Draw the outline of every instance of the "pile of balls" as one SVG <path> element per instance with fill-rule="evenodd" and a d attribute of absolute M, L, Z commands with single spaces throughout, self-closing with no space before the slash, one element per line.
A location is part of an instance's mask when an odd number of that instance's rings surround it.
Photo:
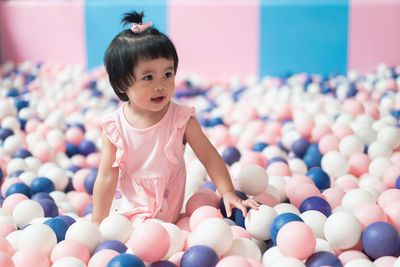
<path fill-rule="evenodd" d="M 196 107 L 196 117 L 226 163 L 238 196 L 243 199 L 252 198 L 261 204 L 258 210 L 249 210 L 246 218 L 237 208 L 227 217 L 223 200 L 190 147 L 186 148 L 187 178 L 184 208 L 181 217 L 175 224 L 151 218 L 135 228 L 128 219 L 118 214 L 110 215 L 98 226 L 91 221 L 93 186 L 97 175 L 101 146 L 101 128 L 99 122 L 102 116 L 117 109 L 119 104 L 102 68 L 88 72 L 79 66 L 64 66 L 52 63 L 35 64 L 26 62 L 17 65 L 9 62 L 0 66 L 0 266 L 76 267 L 125 266 L 239 267 L 355 266 L 400 267 L 400 237 L 400 67 L 391 68 L 381 63 L 373 74 L 362 75 L 352 70 L 347 76 L 335 75 L 324 77 L 302 73 L 283 78 L 265 77 L 261 80 L 251 76 L 244 82 L 235 78 L 225 81 L 209 81 L 195 75 L 177 78 L 176 101 Z"/>

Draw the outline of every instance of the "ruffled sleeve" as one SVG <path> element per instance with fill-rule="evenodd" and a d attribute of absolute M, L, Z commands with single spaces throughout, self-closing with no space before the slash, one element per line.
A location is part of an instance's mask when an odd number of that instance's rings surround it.
<path fill-rule="evenodd" d="M 101 124 L 106 135 L 109 139 L 115 146 L 117 150 L 116 153 L 116 157 L 115 161 L 112 166 L 113 167 L 119 167 L 123 161 L 124 149 L 123 140 L 117 123 L 118 119 L 117 112 L 112 112 L 114 113 L 108 114 L 102 118 L 101 123 Z"/>
<path fill-rule="evenodd" d="M 182 142 L 187 123 L 191 116 L 193 116 L 195 111 L 194 107 L 190 107 L 176 104 L 175 109 L 174 127 L 172 129 L 171 135 L 165 147 L 165 152 L 169 161 L 173 164 L 178 164 L 180 158 L 183 154 L 184 150 L 184 146 Z"/>

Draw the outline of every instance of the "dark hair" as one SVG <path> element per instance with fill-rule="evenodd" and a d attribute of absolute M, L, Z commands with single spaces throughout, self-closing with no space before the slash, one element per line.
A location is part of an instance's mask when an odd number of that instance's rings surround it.
<path fill-rule="evenodd" d="M 176 74 L 178 63 L 178 58 L 176 50 L 172 42 L 167 36 L 151 26 L 139 33 L 135 33 L 130 29 L 123 30 L 111 42 L 105 54 L 104 62 L 109 78 L 110 83 L 119 99 L 123 101 L 130 101 L 124 91 L 134 83 L 135 79 L 133 71 L 140 60 L 149 60 L 161 58 L 172 59 L 174 60 L 174 70 Z M 129 23 L 133 23 L 142 24 L 143 12 L 140 13 L 134 12 L 125 13 L 121 23 L 125 25 Z"/>

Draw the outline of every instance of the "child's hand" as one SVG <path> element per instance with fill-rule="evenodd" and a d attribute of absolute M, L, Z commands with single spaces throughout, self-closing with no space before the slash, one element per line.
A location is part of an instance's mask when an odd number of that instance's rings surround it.
<path fill-rule="evenodd" d="M 246 207 L 249 207 L 258 210 L 259 204 L 255 201 L 253 199 L 249 199 L 243 200 L 236 196 L 235 192 L 227 192 L 223 195 L 223 199 L 227 216 L 228 217 L 232 216 L 231 215 L 232 209 L 234 207 L 239 209 L 242 211 L 243 217 L 246 217 L 247 213 L 247 211 Z"/>

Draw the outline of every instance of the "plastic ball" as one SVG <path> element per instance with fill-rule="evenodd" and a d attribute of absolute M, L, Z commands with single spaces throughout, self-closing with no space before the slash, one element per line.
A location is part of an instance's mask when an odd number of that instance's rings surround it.
<path fill-rule="evenodd" d="M 313 230 L 315 237 L 321 239 L 325 239 L 324 230 L 324 225 L 326 221 L 327 217 L 322 213 L 318 211 L 314 210 L 309 210 L 300 214 L 301 219 Z"/>
<path fill-rule="evenodd" d="M 310 144 L 309 140 L 305 138 L 300 138 L 292 143 L 291 149 L 295 155 L 299 157 L 303 157 L 305 154 L 307 149 Z"/>
<path fill-rule="evenodd" d="M 190 196 L 186 203 L 185 210 L 186 208 L 186 215 L 191 216 L 194 211 L 198 208 L 202 206 L 211 206 L 217 208 L 219 207 L 220 200 L 216 193 L 210 190 L 206 189 L 199 189 L 201 190 L 197 190 L 194 194 Z M 221 209 L 221 213 L 225 211 Z"/>
<path fill-rule="evenodd" d="M 323 156 L 321 162 L 321 166 L 324 171 L 330 176 L 335 178 L 347 173 L 349 168 L 349 166 L 346 156 L 336 151 L 330 151 Z"/>
<path fill-rule="evenodd" d="M 327 173 L 320 168 L 318 167 L 314 167 L 307 171 L 307 172 L 305 175 L 313 180 L 314 183 L 321 192 L 322 192 L 330 187 L 331 183 L 330 182 L 330 178 Z"/>
<path fill-rule="evenodd" d="M 50 267 L 50 262 L 48 258 L 45 253 L 40 250 L 36 248 L 32 249 L 22 249 L 17 251 L 12 257 L 12 261 L 14 262 L 15 266 L 15 267 L 24 266 L 46 267 Z"/>
<path fill-rule="evenodd" d="M 270 237 L 270 232 L 265 229 L 270 229 L 273 221 L 277 215 L 277 212 L 273 208 L 264 205 L 260 205 L 258 210 L 251 209 L 245 219 L 245 227 L 248 232 L 255 238 L 259 240 L 268 240 Z"/>
<path fill-rule="evenodd" d="M 178 266 L 170 261 L 168 261 L 164 260 L 166 261 L 161 261 L 155 262 L 149 265 L 148 267 L 176 267 Z"/>
<path fill-rule="evenodd" d="M 216 252 L 211 248 L 207 246 L 200 245 L 196 245 L 189 248 L 185 251 L 181 259 L 180 264 L 181 267 L 201 267 L 216 266 L 219 260 L 219 258 Z"/>
<path fill-rule="evenodd" d="M 30 186 L 33 193 L 41 192 L 45 192 L 49 193 L 55 190 L 55 187 L 53 181 L 46 177 L 36 177 L 32 182 Z"/>
<path fill-rule="evenodd" d="M 305 264 L 308 267 L 330 266 L 333 267 L 343 267 L 343 265 L 339 259 L 335 254 L 325 251 L 314 252 L 306 261 Z"/>
<path fill-rule="evenodd" d="M 91 141 L 87 140 L 83 140 L 79 145 L 79 149 L 80 153 L 84 155 L 84 156 L 88 156 L 88 155 L 97 151 L 96 145 Z"/>
<path fill-rule="evenodd" d="M 393 165 L 386 169 L 386 170 L 383 175 L 383 180 L 385 184 L 392 188 L 396 187 L 397 188 L 400 175 L 400 164 L 393 164 Z"/>
<path fill-rule="evenodd" d="M 301 204 L 299 208 L 300 212 L 302 213 L 309 210 L 315 210 L 319 211 L 325 215 L 327 217 L 328 217 L 332 214 L 332 210 L 328 202 L 324 199 L 320 197 L 313 196 L 313 197 L 306 198 Z"/>
<path fill-rule="evenodd" d="M 44 211 L 42 207 L 38 202 L 31 200 L 24 200 L 20 202 L 14 207 L 13 214 L 13 218 L 17 226 L 20 228 L 30 223 L 33 219 L 37 218 L 44 217 Z"/>
<path fill-rule="evenodd" d="M 162 225 L 167 231 L 169 235 L 170 241 L 170 245 L 169 249 L 165 255 L 163 259 L 168 259 L 174 254 L 183 250 L 185 245 L 186 237 L 185 233 L 176 225 L 171 223 L 162 223 Z"/>
<path fill-rule="evenodd" d="M 56 234 L 57 240 L 57 244 L 65 239 L 65 235 L 70 225 L 64 220 L 60 218 L 53 218 L 44 222 L 44 224 L 49 226 L 54 232 Z"/>
<path fill-rule="evenodd" d="M 222 198 L 220 198 L 219 203 L 219 208 L 225 219 L 226 216 L 227 218 L 226 207 L 225 209 L 224 199 Z M 235 190 L 235 194 L 241 199 L 244 200 L 248 199 L 248 198 L 245 193 L 241 192 L 243 191 Z M 233 208 L 232 211 L 232 216 L 229 218 L 233 219 L 234 213 L 236 209 L 237 208 Z"/>
<path fill-rule="evenodd" d="M 59 211 L 57 206 L 53 200 L 51 199 L 46 198 L 42 198 L 37 200 L 36 200 L 42 207 L 44 212 L 44 216 L 47 217 L 55 217 L 59 215 Z"/>
<path fill-rule="evenodd" d="M 268 185 L 268 176 L 266 170 L 258 165 L 248 165 L 244 167 L 243 167 L 240 172 L 238 176 L 239 186 L 241 190 L 242 191 L 247 194 L 254 195 L 264 192 Z"/>
<path fill-rule="evenodd" d="M 251 267 L 251 264 L 244 258 L 239 256 L 233 255 L 235 256 L 227 256 L 222 259 L 217 263 L 216 267 Z"/>
<path fill-rule="evenodd" d="M 79 259 L 75 257 L 64 257 L 60 259 L 53 263 L 52 267 L 67 267 L 71 266 L 78 267 L 86 267 L 86 264 L 82 261 Z"/>
<path fill-rule="evenodd" d="M 223 219 L 223 216 L 219 210 L 214 207 L 210 206 L 203 206 L 198 208 L 192 213 L 192 215 L 190 217 L 190 227 L 192 231 L 194 231 L 198 225 L 200 223 L 204 220 L 208 218 L 214 217 Z"/>
<path fill-rule="evenodd" d="M 354 175 L 358 177 L 362 175 L 363 174 L 368 172 L 369 164 L 371 163 L 371 159 L 366 154 L 362 153 L 354 153 L 356 154 L 352 154 L 349 158 L 349 173 Z"/>
<path fill-rule="evenodd" d="M 376 222 L 366 227 L 362 234 L 362 244 L 364 252 L 371 258 L 376 259 L 385 256 L 396 256 L 400 248 L 400 240 L 398 231 L 391 225 L 385 222 Z"/>
<path fill-rule="evenodd" d="M 265 251 L 265 252 L 262 257 L 262 262 L 264 265 L 265 266 L 271 266 L 279 259 L 284 257 L 277 246 L 274 246 Z"/>
<path fill-rule="evenodd" d="M 320 196 L 321 194 L 318 188 L 313 184 L 305 183 L 306 184 L 302 184 L 298 185 L 297 190 L 295 190 L 289 198 L 291 204 L 297 207 L 299 207 L 303 201 L 307 198 L 314 196 Z"/>
<path fill-rule="evenodd" d="M 15 267 L 15 265 L 10 256 L 11 255 L 7 255 L 5 252 L 1 251 L 0 252 L 0 266 L 7 267 Z"/>
<path fill-rule="evenodd" d="M 98 245 L 94 252 L 95 253 L 105 249 L 111 249 L 116 251 L 120 253 L 121 254 L 126 252 L 127 248 L 127 246 L 123 243 L 117 240 L 106 240 Z"/>
<path fill-rule="evenodd" d="M 274 244 L 276 244 L 276 240 L 279 230 L 287 223 L 293 221 L 299 221 L 303 222 L 303 220 L 297 214 L 291 213 L 282 213 L 275 217 L 275 218 L 272 222 L 270 228 L 270 237 Z"/>
<path fill-rule="evenodd" d="M 53 263 L 64 257 L 74 257 L 79 259 L 86 264 L 87 264 L 90 258 L 89 250 L 88 249 L 84 244 L 79 241 L 75 240 L 64 240 L 56 244 L 51 253 L 50 258 Z"/>
<path fill-rule="evenodd" d="M 11 195 L 16 193 L 20 193 L 25 195 L 29 198 L 31 197 L 32 193 L 31 188 L 27 185 L 24 183 L 16 183 L 12 185 L 7 189 L 5 196 L 7 197 Z"/>
<path fill-rule="evenodd" d="M 380 141 L 375 141 L 368 146 L 368 156 L 372 159 L 374 159 L 380 157 L 388 157 L 391 155 L 392 151 L 391 147 L 385 143 L 379 142 Z"/>
<path fill-rule="evenodd" d="M 225 149 L 222 154 L 222 158 L 223 158 L 226 164 L 231 165 L 236 162 L 240 160 L 241 154 L 239 150 L 235 147 L 231 146 L 226 148 Z"/>
<path fill-rule="evenodd" d="M 252 259 L 259 262 L 261 259 L 261 253 L 260 249 L 255 242 L 247 238 L 236 238 L 238 239 L 234 239 L 231 247 L 224 255 L 224 257 L 229 256 L 234 256 L 232 255 L 240 256 L 247 259 Z"/>
<path fill-rule="evenodd" d="M 68 240 L 76 240 L 82 242 L 88 248 L 90 253 L 92 253 L 100 242 L 101 242 L 101 233 L 97 225 L 92 222 L 84 220 L 79 220 L 71 225 L 68 229 L 65 235 L 65 239 Z"/>
<path fill-rule="evenodd" d="M 77 127 L 71 127 L 66 130 L 65 135 L 66 142 L 73 144 L 76 146 L 77 146 L 83 141 L 84 137 L 84 132 L 81 128 Z"/>
<path fill-rule="evenodd" d="M 339 149 L 339 140 L 335 135 L 331 134 L 327 135 L 325 135 L 325 136 L 321 138 L 318 144 L 319 151 L 323 154 L 325 154 L 330 151 L 340 150 Z"/>
<path fill-rule="evenodd" d="M 351 212 L 355 209 L 356 209 L 358 205 L 366 203 L 376 203 L 376 199 L 369 192 L 364 189 L 360 188 L 356 189 L 354 189 L 349 191 L 343 196 L 342 203 L 343 208 L 348 211 Z"/>
<path fill-rule="evenodd" d="M 305 174 L 307 171 L 307 166 L 302 159 L 296 158 L 290 158 L 288 162 L 289 167 L 292 174 Z"/>
<path fill-rule="evenodd" d="M 356 245 L 359 241 L 361 237 L 362 227 L 360 223 L 356 217 L 349 212 L 345 211 L 338 211 L 329 216 L 325 222 L 324 229 L 324 233 L 327 241 L 333 246 L 340 249 L 347 249 L 352 247 Z"/>
<path fill-rule="evenodd" d="M 11 233 L 15 231 L 16 231 L 16 229 L 15 225 L 5 222 L 0 222 L 0 238 L 4 238 L 8 236 Z"/>
<path fill-rule="evenodd" d="M 22 230 L 21 234 L 18 241 L 18 246 L 20 250 L 25 249 L 38 249 L 44 253 L 45 255 L 50 256 L 51 251 L 57 243 L 57 239 L 56 235 L 52 229 L 48 225 L 40 224 L 32 224 Z"/>
<path fill-rule="evenodd" d="M 381 179 L 383 176 L 386 170 L 390 168 L 392 165 L 392 163 L 388 157 L 380 157 L 373 159 L 370 163 L 370 164 L 368 168 L 368 173 L 373 176 Z"/>
<path fill-rule="evenodd" d="M 309 169 L 315 167 L 320 167 L 321 165 L 322 154 L 318 151 L 314 152 L 309 152 L 309 150 L 307 150 L 307 151 L 303 158 L 304 163 L 306 164 Z M 312 147 L 311 145 L 309 148 Z"/>
<path fill-rule="evenodd" d="M 29 199 L 26 195 L 19 193 L 15 193 L 17 194 L 13 194 L 6 198 L 2 204 L 2 208 L 6 210 L 11 214 L 12 214 L 15 206 L 20 202 L 24 200 L 28 200 Z"/>
<path fill-rule="evenodd" d="M 116 213 L 105 218 L 101 223 L 99 227 L 103 240 L 118 240 L 124 243 L 128 240 L 132 232 L 133 228 L 133 227 L 130 221 L 125 217 Z"/>
<path fill-rule="evenodd" d="M 7 138 L 8 137 L 13 135 L 14 133 L 15 132 L 11 129 L 10 128 L 0 127 L 0 140 L 4 142 Z"/>
<path fill-rule="evenodd" d="M 137 226 L 133 231 L 130 239 L 128 245 L 132 252 L 136 255 L 143 260 L 147 262 L 153 262 L 157 261 L 161 259 L 165 256 L 169 249 L 170 245 L 170 240 L 168 232 L 162 225 L 156 222 L 149 221 L 145 221 L 145 222 Z"/>
<path fill-rule="evenodd" d="M 31 157 L 32 155 L 29 150 L 28 150 L 24 148 L 19 148 L 21 149 L 18 149 L 13 153 L 12 158 L 24 158 Z"/>
<path fill-rule="evenodd" d="M 364 150 L 364 144 L 362 140 L 356 136 L 354 135 L 350 135 L 343 137 L 344 138 L 340 141 L 339 148 L 339 152 L 348 157 L 356 153 L 362 153 Z"/>
<path fill-rule="evenodd" d="M 87 193 L 91 195 L 93 194 L 93 189 L 94 185 L 97 175 L 98 172 L 97 169 L 96 170 L 92 170 L 86 177 L 84 181 L 84 186 Z"/>
<path fill-rule="evenodd" d="M 95 254 L 91 257 L 88 263 L 88 267 L 106 267 L 109 262 L 115 257 L 119 255 L 120 255 L 117 251 L 108 249 L 104 249 L 106 250 L 102 250 Z"/>
<path fill-rule="evenodd" d="M 398 147 L 400 144 L 400 132 L 398 128 L 393 126 L 386 126 L 379 130 L 379 131 L 377 135 L 377 140 L 380 142 L 385 143 L 390 146 L 394 149 Z"/>

